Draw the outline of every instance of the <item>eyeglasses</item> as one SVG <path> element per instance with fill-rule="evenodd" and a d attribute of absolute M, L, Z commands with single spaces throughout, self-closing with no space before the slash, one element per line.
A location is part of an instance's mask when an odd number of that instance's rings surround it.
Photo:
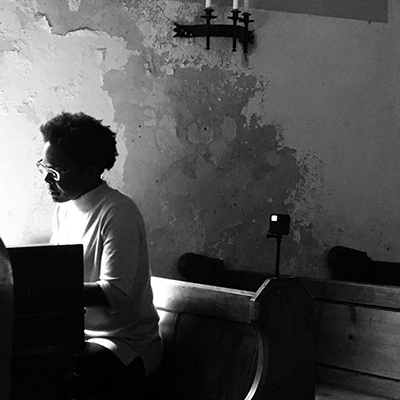
<path fill-rule="evenodd" d="M 55 169 L 48 166 L 43 163 L 43 159 L 42 159 L 38 161 L 37 160 L 36 165 L 40 173 L 44 175 L 50 174 L 52 178 L 54 181 L 58 181 L 61 179 L 61 175 L 73 171 L 71 168 L 71 170 L 67 170 L 61 171 Z"/>

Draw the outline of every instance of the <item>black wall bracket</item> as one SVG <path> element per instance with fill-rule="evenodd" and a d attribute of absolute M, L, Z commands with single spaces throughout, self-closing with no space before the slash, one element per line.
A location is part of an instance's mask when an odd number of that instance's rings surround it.
<path fill-rule="evenodd" d="M 247 54 L 249 45 L 254 44 L 254 31 L 249 30 L 249 24 L 254 21 L 250 19 L 250 13 L 244 12 L 240 18 L 239 16 L 240 12 L 236 9 L 232 10 L 232 17 L 227 17 L 233 21 L 232 25 L 220 24 L 211 24 L 211 20 L 217 18 L 212 15 L 214 10 L 210 8 L 206 8 L 205 11 L 206 14 L 202 16 L 206 21 L 206 23 L 201 25 L 184 25 L 175 23 L 174 33 L 175 32 L 174 37 L 190 38 L 197 37 L 206 37 L 206 49 L 210 50 L 210 37 L 230 37 L 233 39 L 232 44 L 232 51 L 236 52 L 237 48 L 236 44 L 238 40 L 242 44 L 244 53 Z M 244 24 L 238 26 L 238 22 Z"/>

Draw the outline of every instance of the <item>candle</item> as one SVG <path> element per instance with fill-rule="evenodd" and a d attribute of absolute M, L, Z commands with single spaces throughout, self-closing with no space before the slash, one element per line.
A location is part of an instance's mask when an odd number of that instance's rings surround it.
<path fill-rule="evenodd" d="M 205 8 L 210 8 L 211 6 L 211 0 L 206 0 L 205 3 Z"/>
<path fill-rule="evenodd" d="M 238 9 L 238 4 L 239 0 L 233 0 L 233 7 L 231 8 L 235 9 Z"/>
<path fill-rule="evenodd" d="M 245 13 L 249 13 L 249 0 L 244 0 L 244 11 Z"/>

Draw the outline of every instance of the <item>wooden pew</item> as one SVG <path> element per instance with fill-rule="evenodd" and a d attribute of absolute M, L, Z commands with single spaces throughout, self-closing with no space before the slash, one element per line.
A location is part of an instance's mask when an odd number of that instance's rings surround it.
<path fill-rule="evenodd" d="M 239 290 L 153 277 L 152 282 L 155 304 L 161 318 L 160 326 L 165 346 L 165 354 L 162 369 L 165 381 L 164 399 L 219 400 L 256 400 L 260 399 L 277 400 L 314 400 L 314 363 L 313 352 L 314 336 L 313 299 L 297 278 L 279 279 L 267 279 L 256 292 Z"/>
<path fill-rule="evenodd" d="M 316 345 L 316 365 L 317 399 L 370 399 L 383 398 L 400 399 L 400 287 L 355 283 L 342 281 L 310 279 L 302 278 L 301 281 L 315 297 L 315 303 L 317 330 Z"/>

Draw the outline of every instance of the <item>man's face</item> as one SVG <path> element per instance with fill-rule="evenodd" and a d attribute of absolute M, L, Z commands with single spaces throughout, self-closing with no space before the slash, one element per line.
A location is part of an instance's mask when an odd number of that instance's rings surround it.
<path fill-rule="evenodd" d="M 79 169 L 65 153 L 61 147 L 46 142 L 44 146 L 42 163 L 46 166 L 60 172 L 60 178 L 57 182 L 51 173 L 45 174 L 45 181 L 48 186 L 48 190 L 54 202 L 60 203 L 75 199 L 82 195 L 86 190 L 84 175 L 83 171 Z"/>

